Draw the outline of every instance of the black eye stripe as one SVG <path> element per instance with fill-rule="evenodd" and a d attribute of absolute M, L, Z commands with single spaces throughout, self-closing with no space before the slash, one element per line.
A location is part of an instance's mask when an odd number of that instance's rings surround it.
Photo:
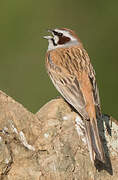
<path fill-rule="evenodd" d="M 53 31 L 54 35 L 61 36 L 63 36 L 63 34 L 55 31 Z"/>

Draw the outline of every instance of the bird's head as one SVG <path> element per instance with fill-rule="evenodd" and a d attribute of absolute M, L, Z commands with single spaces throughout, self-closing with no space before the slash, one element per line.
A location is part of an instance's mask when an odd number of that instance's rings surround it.
<path fill-rule="evenodd" d="M 81 43 L 79 39 L 75 33 L 75 32 L 69 29 L 64 28 L 62 29 L 56 29 L 58 28 L 52 30 L 48 30 L 48 32 L 52 33 L 52 36 L 44 36 L 45 39 L 48 39 L 49 44 L 48 46 L 48 50 L 52 50 L 57 48 L 61 48 L 68 47 L 73 45 L 77 45 L 81 44 Z"/>

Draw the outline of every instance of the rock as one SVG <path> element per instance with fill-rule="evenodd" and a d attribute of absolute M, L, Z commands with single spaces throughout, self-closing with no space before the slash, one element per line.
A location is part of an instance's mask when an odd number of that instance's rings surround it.
<path fill-rule="evenodd" d="M 83 124 L 80 116 L 61 98 L 56 99 L 52 100 L 42 107 L 35 115 L 25 109 L 22 105 L 15 101 L 10 97 L 0 91 L 0 178 L 4 180 L 72 180 L 99 180 L 103 179 L 108 180 L 116 180 L 118 176 L 118 126 L 117 121 L 107 115 L 103 115 L 103 121 L 99 121 L 100 128 L 106 156 L 107 162 L 106 164 L 98 164 L 94 166 L 91 162 L 90 159 L 85 137 Z"/>

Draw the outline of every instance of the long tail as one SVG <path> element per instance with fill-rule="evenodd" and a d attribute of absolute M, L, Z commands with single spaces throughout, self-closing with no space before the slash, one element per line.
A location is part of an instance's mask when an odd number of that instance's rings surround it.
<path fill-rule="evenodd" d="M 88 146 L 89 151 L 91 160 L 94 163 L 95 160 L 97 159 L 102 162 L 104 163 L 105 161 L 104 151 L 103 149 L 102 142 L 101 142 L 98 130 L 97 121 L 96 119 L 91 119 L 88 121 L 86 120 L 85 122 L 86 134 Z"/>

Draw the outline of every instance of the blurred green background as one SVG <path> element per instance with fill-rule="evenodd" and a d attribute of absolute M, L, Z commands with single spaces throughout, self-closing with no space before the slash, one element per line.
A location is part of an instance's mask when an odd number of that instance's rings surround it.
<path fill-rule="evenodd" d="M 44 0 L 1 0 L 0 3 L 0 89 L 17 100 L 18 101 L 31 111 L 35 113 L 42 106 L 51 99 L 59 95 L 49 79 L 45 69 L 45 55 L 48 44 L 42 37 L 47 34 L 46 29 L 58 27 L 66 27 L 75 30 L 87 50 L 97 74 L 97 80 L 100 92 L 102 108 L 103 112 L 112 115 L 118 119 L 118 34 L 118 1 L 104 0 L 90 0 L 92 1 L 84 0 L 52 0 L 48 1 Z"/>

